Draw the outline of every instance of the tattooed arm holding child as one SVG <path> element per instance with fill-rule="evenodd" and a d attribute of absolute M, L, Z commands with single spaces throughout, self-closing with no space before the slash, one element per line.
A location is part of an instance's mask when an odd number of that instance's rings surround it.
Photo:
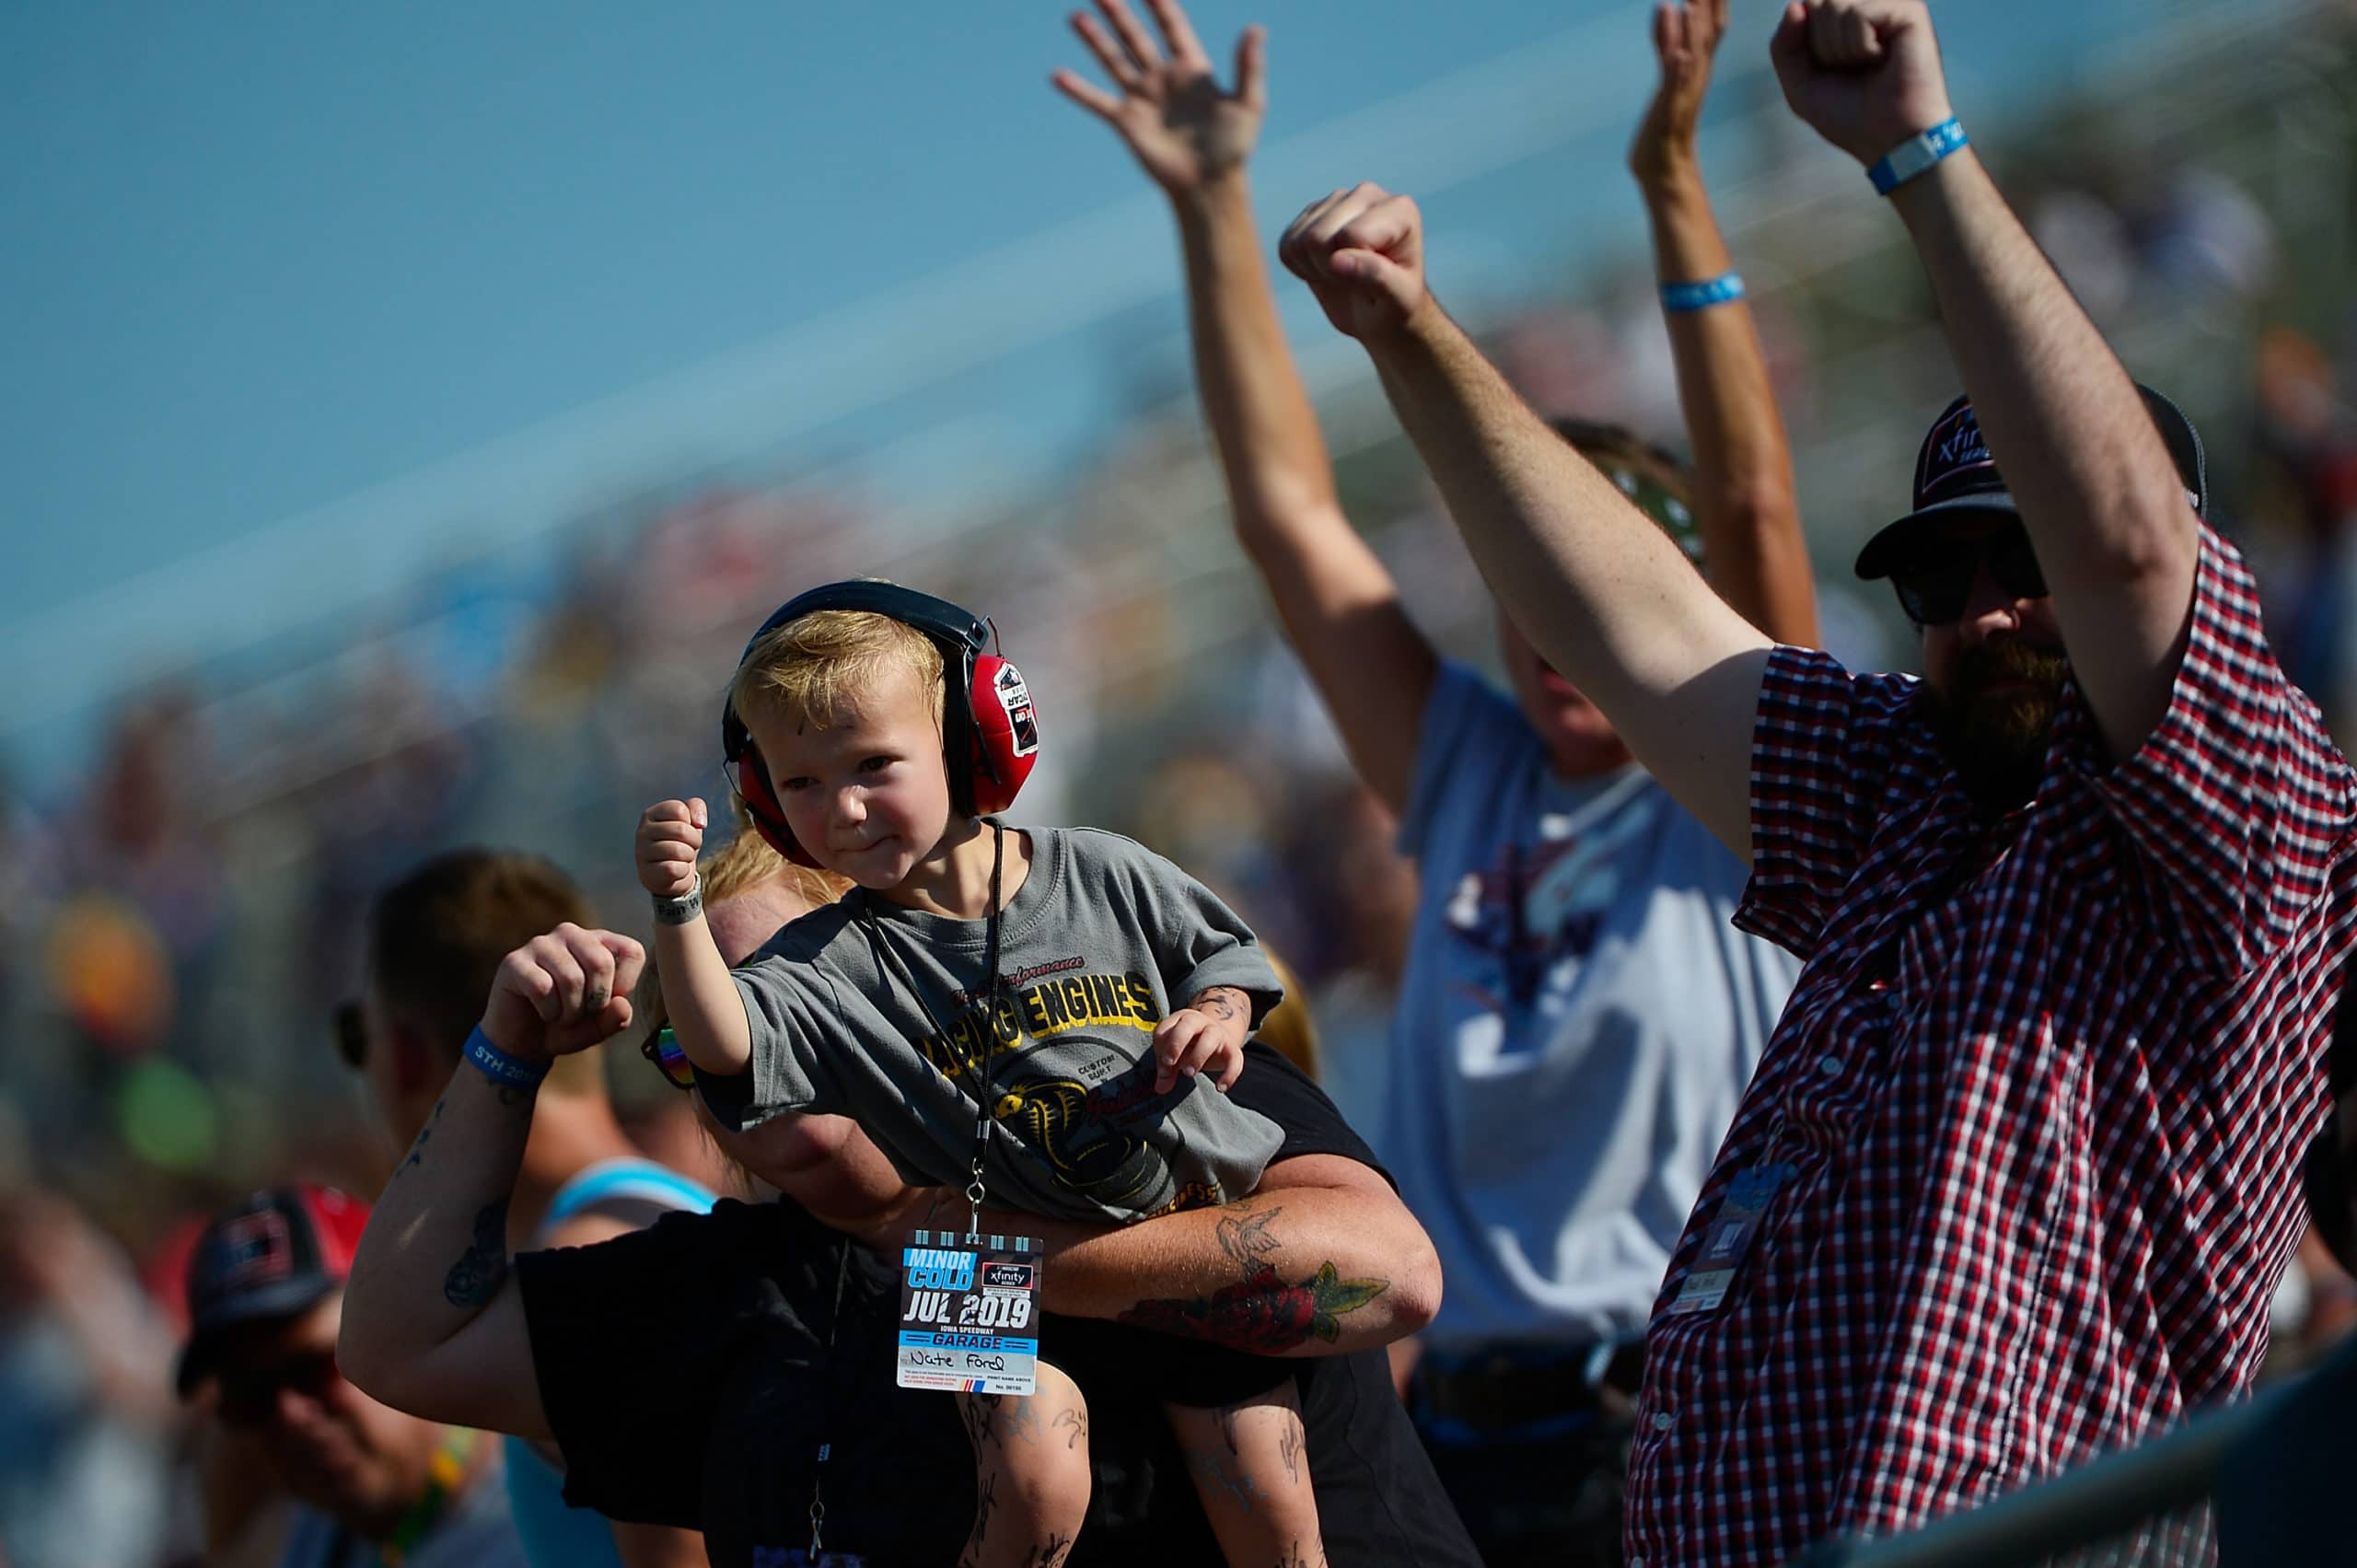
<path fill-rule="evenodd" d="M 1261 1354 L 1334 1354 L 1380 1344 L 1422 1327 L 1439 1301 L 1439 1267 L 1427 1238 L 1378 1174 L 1357 1159 L 1310 1152 L 1273 1162 L 1255 1196 L 1221 1208 L 1193 1211 L 1123 1227 L 1047 1223 L 1046 1306 L 1074 1316 L 1130 1320 Z M 498 1083 L 463 1061 L 427 1126 L 377 1205 L 349 1283 L 338 1362 L 345 1376 L 384 1401 L 423 1415 L 534 1437 L 549 1437 L 522 1302 L 504 1244 L 506 1208 L 529 1128 L 533 1090 Z M 565 925 L 510 955 L 500 970 L 482 1030 L 505 1056 L 529 1063 L 579 1051 L 627 1028 L 644 950 L 629 937 Z M 935 1201 L 935 1193 L 878 1194 L 879 1217 L 863 1238 L 881 1245 Z M 1364 1289 L 1363 1301 L 1336 1294 L 1345 1283 Z M 1284 1073 L 1279 1060 L 1255 1072 Z"/>

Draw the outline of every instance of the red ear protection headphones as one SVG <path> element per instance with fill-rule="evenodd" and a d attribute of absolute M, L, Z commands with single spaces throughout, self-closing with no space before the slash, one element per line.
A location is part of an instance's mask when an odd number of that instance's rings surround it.
<path fill-rule="evenodd" d="M 941 647 L 945 660 L 944 757 L 953 810 L 966 817 L 1004 811 L 1012 805 L 1034 764 L 1039 745 L 1037 720 L 1027 684 L 1014 664 L 988 651 L 993 633 L 988 622 L 951 602 L 886 582 L 846 581 L 816 587 L 795 598 L 770 616 L 749 639 L 738 668 L 769 633 L 806 615 L 826 610 L 881 614 L 920 631 Z M 722 738 L 727 775 L 761 836 L 788 860 L 807 867 L 819 865 L 792 833 L 757 746 L 731 702 L 723 708 Z"/>

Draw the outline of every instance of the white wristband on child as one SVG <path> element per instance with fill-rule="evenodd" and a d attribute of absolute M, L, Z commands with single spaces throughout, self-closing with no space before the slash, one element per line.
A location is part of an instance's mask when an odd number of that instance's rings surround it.
<path fill-rule="evenodd" d="M 653 899 L 655 919 L 658 924 L 679 925 L 688 923 L 701 917 L 703 912 L 700 873 L 697 873 L 685 895 L 675 897 L 656 897 Z"/>

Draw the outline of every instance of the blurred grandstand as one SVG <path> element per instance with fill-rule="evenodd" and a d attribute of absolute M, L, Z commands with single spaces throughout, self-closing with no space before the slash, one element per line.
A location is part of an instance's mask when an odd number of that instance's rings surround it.
<path fill-rule="evenodd" d="M 278 636 L 114 699 L 98 761 L 50 807 L 2 800 L 0 1180 L 62 1185 L 144 1254 L 228 1191 L 301 1174 L 373 1191 L 390 1158 L 364 1130 L 326 1019 L 354 981 L 357 912 L 373 887 L 435 847 L 474 840 L 541 851 L 578 873 L 623 929 L 644 923 L 626 847 L 637 810 L 665 793 L 718 794 L 716 696 L 746 630 L 790 591 L 838 575 L 885 574 L 989 610 L 1033 680 L 1051 738 L 1028 810 L 1131 830 L 1227 892 L 1307 978 L 1319 1003 L 1339 1099 L 1363 1119 L 1409 896 L 1380 812 L 1355 787 L 1225 528 L 1171 308 L 1120 348 L 1134 407 L 1116 437 L 1043 485 L 993 465 L 987 435 L 941 407 L 1050 323 L 1006 322 L 858 383 L 862 401 L 909 412 L 892 445 L 812 456 L 821 427 L 748 429 L 529 528 L 484 524 L 482 547 L 427 583 L 360 583 L 329 601 L 334 630 Z M 2166 6 L 2167 24 L 2120 39 L 2033 118 L 1974 126 L 2003 182 L 2134 372 L 2182 401 L 2212 442 L 2222 518 L 2260 565 L 2279 647 L 2340 729 L 2354 724 L 2357 317 L 2357 15 L 2344 6 L 2224 2 Z M 1836 652 L 1858 665 L 1907 667 L 1913 652 L 1891 606 L 1844 587 L 1854 547 L 1904 499 L 1915 435 L 1955 382 L 1904 236 L 1845 164 L 1802 139 L 1757 61 L 1732 62 L 1703 151 L 1779 376 Z M 1621 242 L 1566 270 L 1559 295 L 1506 298 L 1436 282 L 1540 404 L 1625 421 L 1678 446 L 1674 391 L 1631 193 L 1600 206 Z M 1295 321 L 1352 512 L 1455 650 L 1488 658 L 1487 603 L 1357 354 Z M 1538 191 L 1561 168 L 1618 165 L 1627 95 L 1558 94 L 1447 169 L 1376 172 L 1422 198 L 1504 169 Z M 1562 57 L 1508 62 L 1450 92 L 1520 103 Z M 1263 192 L 1294 192 L 1280 176 L 1326 145 L 1271 149 Z M 1115 293 L 1084 307 L 1132 330 L 1140 300 Z M 614 1065 L 625 1101 L 646 1099 L 634 1060 Z M 988 314 L 989 268 L 958 313 Z"/>

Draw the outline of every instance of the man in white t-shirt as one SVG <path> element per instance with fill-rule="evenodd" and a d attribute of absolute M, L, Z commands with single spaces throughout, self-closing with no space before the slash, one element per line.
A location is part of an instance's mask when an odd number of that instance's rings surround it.
<path fill-rule="evenodd" d="M 1159 43 L 1117 2 L 1074 25 L 1116 90 L 1060 72 L 1056 86 L 1113 127 L 1173 204 L 1186 264 L 1200 391 L 1225 470 L 1237 532 L 1364 780 L 1396 813 L 1424 884 L 1392 1032 L 1379 1149 L 1441 1257 L 1446 1288 L 1411 1392 L 1419 1432 L 1489 1562 L 1617 1562 L 1621 1456 L 1652 1300 L 1716 1149 L 1798 970 L 1788 954 L 1731 929 L 1746 867 L 1636 763 L 1607 719 L 1500 618 L 1509 695 L 1440 656 L 1405 613 L 1396 582 L 1340 508 L 1324 446 L 1274 309 L 1244 169 L 1264 108 L 1260 31 L 1245 34 L 1233 92 L 1221 88 L 1185 17 L 1170 0 L 1152 0 Z M 1725 6 L 1703 0 L 1656 24 L 1665 83 L 1635 154 L 1666 280 L 1664 296 L 1698 462 L 1695 473 L 1621 431 L 1567 424 L 1562 431 L 1665 528 L 1712 561 L 1713 587 L 1781 642 L 1816 642 L 1813 585 L 1765 365 L 1693 166 L 1692 130 Z"/>

